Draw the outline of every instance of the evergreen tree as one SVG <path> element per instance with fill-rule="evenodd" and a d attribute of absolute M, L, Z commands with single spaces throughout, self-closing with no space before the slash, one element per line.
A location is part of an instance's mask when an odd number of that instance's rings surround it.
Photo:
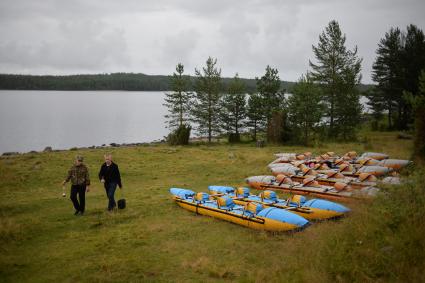
<path fill-rule="evenodd" d="M 405 41 L 402 59 L 403 63 L 403 67 L 405 71 L 405 77 L 404 81 L 405 83 L 404 90 L 409 92 L 416 96 L 420 91 L 420 82 L 421 73 L 425 68 L 425 36 L 422 30 L 414 25 L 409 25 L 407 28 L 407 32 L 405 36 L 404 43 Z"/>
<path fill-rule="evenodd" d="M 175 128 L 183 126 L 187 122 L 189 118 L 190 108 L 190 103 L 191 93 L 187 91 L 189 86 L 189 79 L 183 75 L 184 71 L 184 65 L 178 63 L 176 67 L 176 72 L 173 73 L 172 82 L 172 93 L 166 93 L 165 102 L 163 105 L 167 107 L 169 112 L 165 117 L 167 118 L 168 122 L 170 128 Z"/>
<path fill-rule="evenodd" d="M 373 67 L 372 79 L 379 84 L 377 87 L 379 91 L 374 92 L 370 98 L 373 104 L 379 104 L 385 100 L 385 109 L 388 113 L 388 122 L 390 130 L 394 125 L 400 130 L 406 130 L 408 126 L 413 120 L 412 111 L 410 103 L 403 98 L 403 92 L 406 91 L 410 93 L 414 96 L 418 94 L 419 84 L 418 79 L 421 71 L 425 66 L 425 37 L 422 30 L 413 25 L 407 26 L 407 32 L 403 32 L 398 28 L 391 28 L 380 41 L 378 45 L 377 54 Z"/>
<path fill-rule="evenodd" d="M 306 77 L 302 76 L 298 82 L 294 87 L 292 91 L 292 95 L 288 98 L 288 102 L 289 120 L 293 129 L 295 139 L 305 145 L 308 145 L 313 133 L 314 133 L 320 122 L 323 115 L 324 109 L 320 88 L 314 84 L 308 74 Z"/>
<path fill-rule="evenodd" d="M 249 95 L 246 114 L 248 119 L 246 125 L 251 129 L 252 129 L 253 140 L 256 141 L 257 139 L 257 133 L 264 128 L 264 122 L 265 120 L 263 114 L 263 108 L 262 103 L 263 105 L 263 100 L 261 96 L 259 94 L 255 93 Z"/>
<path fill-rule="evenodd" d="M 336 100 L 335 108 L 337 132 L 338 132 L 343 140 L 355 139 L 356 135 L 356 129 L 361 121 L 361 115 L 363 108 L 360 102 L 360 94 L 358 86 L 361 78 L 360 71 L 361 70 L 360 65 L 361 60 L 356 57 L 351 57 L 347 63 L 347 67 L 343 70 L 342 74 L 343 82 L 340 87 L 340 90 L 343 95 Z"/>
<path fill-rule="evenodd" d="M 372 130 L 376 130 L 380 129 L 379 124 L 383 116 L 383 113 L 386 108 L 385 94 L 377 87 L 373 87 L 368 90 L 364 93 L 365 97 L 368 98 L 367 104 L 372 111 L 371 115 L 373 120 L 372 121 Z"/>
<path fill-rule="evenodd" d="M 400 114 L 402 107 L 403 78 L 403 73 L 401 60 L 401 56 L 403 48 L 401 31 L 397 28 L 395 29 L 391 28 L 389 32 L 386 33 L 384 38 L 381 39 L 376 52 L 377 56 L 373 66 L 372 78 L 377 84 L 377 91 L 373 92 L 370 98 L 371 102 L 379 107 L 383 104 L 388 112 L 388 125 L 389 129 L 393 129 L 393 123 L 392 118 L 394 114 L 394 110 L 398 108 Z"/>
<path fill-rule="evenodd" d="M 236 142 L 240 140 L 240 132 L 239 132 L 243 125 L 244 120 L 246 115 L 246 106 L 245 85 L 239 78 L 237 73 L 234 78 L 229 85 L 228 93 L 223 96 L 221 101 L 222 107 L 222 121 L 223 129 L 226 130 L 229 135 L 229 141 Z"/>
<path fill-rule="evenodd" d="M 415 96 L 412 92 L 405 92 L 404 97 L 412 106 L 414 114 L 414 124 L 415 128 L 414 141 L 414 150 L 412 159 L 416 162 L 421 165 L 425 165 L 425 109 L 425 68 L 421 74 L 418 81 L 418 91 Z"/>
<path fill-rule="evenodd" d="M 340 137 L 344 140 L 351 140 L 356 138 L 356 129 L 361 121 L 361 115 L 363 108 L 360 102 L 360 94 L 356 86 L 351 86 L 343 92 L 345 93 L 344 98 L 338 99 L 335 104 L 336 128 L 335 128 Z"/>
<path fill-rule="evenodd" d="M 274 111 L 279 111 L 282 105 L 284 97 L 282 93 L 279 92 L 281 82 L 278 74 L 278 70 L 267 66 L 265 74 L 260 78 L 256 78 L 257 86 L 257 90 L 263 100 L 262 105 L 263 116 L 267 124 L 269 122 L 272 116 Z"/>
<path fill-rule="evenodd" d="M 195 98 L 192 113 L 193 119 L 197 124 L 197 129 L 200 134 L 208 134 L 208 142 L 211 142 L 212 136 L 220 132 L 220 96 L 221 84 L 221 69 L 216 68 L 217 59 L 209 57 L 206 62 L 206 66 L 202 68 L 202 70 L 195 69 L 196 80 L 195 83 Z"/>
<path fill-rule="evenodd" d="M 407 28 L 407 32 L 404 41 L 404 48 L 402 56 L 402 67 L 404 72 L 404 76 L 402 80 L 404 83 L 404 90 L 411 93 L 415 97 L 420 92 L 419 79 L 421 75 L 421 71 L 425 69 L 425 36 L 422 30 L 414 25 L 409 25 Z M 400 121 L 399 124 L 399 129 L 406 129 L 409 123 L 413 121 L 412 109 L 410 104 L 401 99 L 402 102 L 400 106 L 402 108 L 399 112 Z"/>
<path fill-rule="evenodd" d="M 357 122 L 361 113 L 360 109 L 359 95 L 356 90 L 361 78 L 360 72 L 362 59 L 357 58 L 357 46 L 351 51 L 345 47 L 346 36 L 342 34 L 339 25 L 336 21 L 331 21 L 319 37 L 319 42 L 317 46 L 313 46 L 313 51 L 317 61 L 316 65 L 310 61 L 310 65 L 312 69 L 311 76 L 313 80 L 321 85 L 323 89 L 324 98 L 327 108 L 327 114 L 329 121 L 329 137 L 336 137 L 340 135 L 345 139 L 353 135 L 355 122 Z M 343 123 L 351 123 L 348 125 Z"/>
<path fill-rule="evenodd" d="M 256 78 L 257 84 L 257 90 L 262 100 L 261 107 L 262 105 L 262 115 L 267 128 L 267 140 L 273 142 L 281 142 L 283 135 L 283 129 L 277 128 L 276 127 L 284 126 L 285 122 L 285 116 L 282 111 L 284 104 L 284 93 L 280 91 L 280 86 L 281 82 L 278 74 L 278 70 L 267 66 L 265 74 L 260 78 Z"/>

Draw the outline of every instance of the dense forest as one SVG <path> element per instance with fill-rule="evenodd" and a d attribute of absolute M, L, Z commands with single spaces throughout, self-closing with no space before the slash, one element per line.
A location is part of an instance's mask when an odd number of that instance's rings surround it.
<path fill-rule="evenodd" d="M 29 75 L 7 74 L 0 74 L 0 89 L 17 90 L 116 90 L 139 91 L 164 91 L 171 90 L 171 80 L 172 76 L 158 75 L 148 75 L 140 73 L 113 73 L 109 74 L 88 74 L 60 76 L 46 75 Z M 245 79 L 241 78 L 246 87 L 247 92 L 252 93 L 256 91 L 256 79 Z M 290 92 L 294 84 L 293 82 L 282 81 L 282 88 Z M 232 78 L 222 78 L 223 86 L 226 90 Z M 360 85 L 361 90 L 365 90 L 370 87 L 367 85 Z M 194 77 L 190 77 L 191 81 L 194 81 Z M 190 84 L 191 88 L 193 88 L 193 84 Z"/>
<path fill-rule="evenodd" d="M 116 90 L 139 91 L 164 91 L 171 90 L 171 76 L 157 75 L 148 75 L 140 73 L 112 73 L 110 74 L 76 75 L 58 76 L 46 75 L 40 76 L 30 75 L 0 74 L 0 89 L 21 90 Z M 256 89 L 256 83 L 255 79 L 241 79 L 245 84 L 248 92 L 254 92 Z M 292 88 L 293 83 L 289 82 L 282 82 L 283 88 L 288 90 Z M 223 78 L 223 87 L 226 88 L 232 78 Z M 192 82 L 194 77 L 190 77 Z M 190 88 L 194 84 L 189 84 Z"/>

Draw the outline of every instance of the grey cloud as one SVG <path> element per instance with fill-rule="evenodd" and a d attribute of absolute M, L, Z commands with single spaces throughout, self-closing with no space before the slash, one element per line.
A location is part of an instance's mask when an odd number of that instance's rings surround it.
<path fill-rule="evenodd" d="M 296 80 L 308 70 L 308 59 L 314 60 L 311 46 L 317 44 L 318 37 L 330 20 L 337 19 L 347 37 L 347 45 L 350 49 L 357 45 L 359 49 L 359 55 L 364 58 L 363 68 L 364 82 L 370 82 L 370 73 L 378 41 L 390 27 L 397 26 L 403 29 L 412 22 L 424 30 L 425 22 L 423 15 L 425 2 L 417 0 L 338 1 L 334 0 L 325 1 L 303 0 L 299 1 L 259 0 L 212 1 L 202 0 L 129 0 L 125 1 L 105 0 L 71 0 L 67 1 L 49 0 L 40 1 L 18 0 L 1 0 L 0 5 L 0 72 L 56 73 L 106 72 L 121 71 L 154 74 L 170 74 L 179 61 L 185 64 L 186 70 L 192 74 L 194 69 L 203 65 L 208 56 L 217 57 L 224 76 L 233 76 L 235 72 L 245 77 L 262 76 L 266 65 L 277 67 L 283 80 Z"/>
<path fill-rule="evenodd" d="M 173 70 L 174 66 L 178 63 L 182 63 L 186 66 L 185 73 L 192 72 L 187 66 L 193 66 L 196 62 L 192 62 L 193 51 L 196 50 L 200 35 L 198 31 L 194 29 L 187 29 L 171 35 L 165 38 L 163 44 L 161 44 L 162 48 L 161 64 L 165 66 L 169 65 L 169 70 Z"/>
<path fill-rule="evenodd" d="M 107 29 L 102 22 L 90 21 L 76 22 L 63 22 L 58 25 L 57 33 L 54 38 L 47 39 L 45 38 L 38 42 L 27 42 L 23 39 L 21 42 L 11 41 L 0 44 L 0 62 L 4 62 L 11 66 L 27 68 L 32 67 L 47 67 L 54 70 L 68 70 L 76 72 L 80 70 L 91 70 L 98 71 L 112 64 L 117 66 L 129 64 L 130 61 L 126 53 L 126 42 L 124 38 L 124 31 L 117 29 Z"/>

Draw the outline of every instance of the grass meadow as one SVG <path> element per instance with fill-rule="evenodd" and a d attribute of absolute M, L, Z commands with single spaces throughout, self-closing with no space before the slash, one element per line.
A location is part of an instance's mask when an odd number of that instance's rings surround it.
<path fill-rule="evenodd" d="M 425 281 L 424 272 L 425 199 L 423 170 L 418 168 L 408 174 L 409 182 L 403 186 L 383 188 L 383 193 L 370 203 L 354 203 L 347 205 L 354 211 L 342 220 L 315 223 L 302 232 L 278 234 L 256 231 L 219 220 L 194 214 L 179 207 L 172 201 L 168 191 L 169 187 L 183 187 L 198 191 L 207 191 L 207 185 L 244 185 L 244 178 L 253 175 L 270 174 L 266 166 L 274 158 L 273 154 L 279 152 L 311 151 L 316 154 L 331 151 L 342 154 L 349 150 L 386 152 L 395 158 L 409 159 L 412 147 L 410 140 L 396 139 L 397 133 L 362 133 L 359 142 L 320 144 L 313 147 L 271 146 L 256 148 L 254 144 L 230 145 L 226 144 L 192 145 L 185 147 L 170 147 L 166 145 L 153 145 L 136 147 L 32 153 L 0 158 L 0 282 L 254 282 L 411 282 Z M 86 215 L 74 216 L 68 185 L 66 198 L 62 197 L 61 183 L 76 154 L 82 154 L 90 171 L 92 182 L 91 190 L 86 196 Z M 111 214 L 105 211 L 107 204 L 104 188 L 96 177 L 105 152 L 111 152 L 122 173 L 124 195 L 127 200 L 127 209 Z"/>

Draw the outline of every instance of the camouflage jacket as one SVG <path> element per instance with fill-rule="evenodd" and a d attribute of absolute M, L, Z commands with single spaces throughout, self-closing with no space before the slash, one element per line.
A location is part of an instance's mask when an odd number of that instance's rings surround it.
<path fill-rule="evenodd" d="M 71 180 L 72 185 L 86 185 L 86 186 L 90 185 L 90 181 L 88 169 L 84 164 L 82 164 L 78 166 L 76 165 L 72 166 L 68 172 L 67 178 L 64 180 L 67 182 Z"/>

